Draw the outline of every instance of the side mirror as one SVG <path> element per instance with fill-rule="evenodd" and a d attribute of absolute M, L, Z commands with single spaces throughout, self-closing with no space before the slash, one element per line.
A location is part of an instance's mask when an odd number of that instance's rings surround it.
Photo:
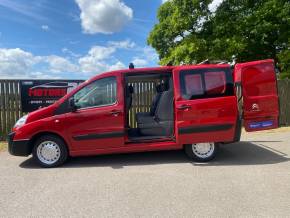
<path fill-rule="evenodd" d="M 76 107 L 74 98 L 70 98 L 69 101 L 69 106 L 72 112 L 75 112 L 77 109 L 77 105 Z"/>

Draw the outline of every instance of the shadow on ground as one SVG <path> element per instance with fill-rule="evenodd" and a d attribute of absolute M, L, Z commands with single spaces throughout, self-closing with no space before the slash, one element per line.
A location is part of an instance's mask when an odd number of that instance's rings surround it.
<path fill-rule="evenodd" d="M 81 157 L 71 158 L 67 163 L 62 166 L 62 168 L 70 168 L 93 167 L 111 167 L 115 169 L 120 169 L 126 166 L 151 165 L 164 164 L 190 163 L 196 166 L 210 166 L 243 165 L 257 165 L 274 164 L 289 161 L 290 159 L 286 154 L 267 146 L 255 142 L 256 144 L 249 142 L 238 142 L 240 143 L 222 145 L 216 158 L 210 162 L 201 164 L 193 162 L 187 158 L 183 151 L 171 151 L 149 152 L 141 153 L 121 154 L 107 155 L 88 157 Z M 40 167 L 30 158 L 21 163 L 19 167 L 32 169 Z"/>

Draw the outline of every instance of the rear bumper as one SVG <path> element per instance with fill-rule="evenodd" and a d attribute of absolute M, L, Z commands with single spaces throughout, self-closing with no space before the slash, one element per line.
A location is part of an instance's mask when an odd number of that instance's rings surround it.
<path fill-rule="evenodd" d="M 9 134 L 7 139 L 8 141 L 8 150 L 11 155 L 18 156 L 27 156 L 31 154 L 31 148 L 29 144 L 29 140 L 19 140 L 15 141 L 13 140 L 15 135 L 15 133 L 13 132 Z"/>

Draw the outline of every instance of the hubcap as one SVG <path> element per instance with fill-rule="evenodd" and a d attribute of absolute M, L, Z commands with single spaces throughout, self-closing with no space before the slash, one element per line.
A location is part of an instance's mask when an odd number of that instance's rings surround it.
<path fill-rule="evenodd" d="M 37 148 L 37 156 L 40 161 L 46 164 L 50 165 L 55 163 L 59 160 L 60 156 L 60 148 L 58 144 L 52 141 L 43 141 Z"/>
<path fill-rule="evenodd" d="M 192 150 L 194 154 L 200 158 L 207 158 L 211 156 L 214 152 L 215 147 L 214 143 L 199 143 L 195 144 L 192 144 Z"/>

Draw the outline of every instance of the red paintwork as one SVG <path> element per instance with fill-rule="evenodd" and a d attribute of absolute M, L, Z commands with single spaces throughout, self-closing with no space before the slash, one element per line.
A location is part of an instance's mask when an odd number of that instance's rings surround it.
<path fill-rule="evenodd" d="M 100 74 L 85 82 L 51 106 L 36 111 L 29 114 L 26 124 L 19 128 L 14 129 L 15 135 L 14 140 L 32 139 L 35 135 L 43 133 L 53 133 L 62 137 L 69 147 L 69 151 L 72 156 L 128 152 L 180 149 L 187 143 L 210 142 L 227 142 L 233 140 L 236 126 L 236 120 L 238 112 L 236 96 L 223 97 L 217 98 L 190 100 L 183 100 L 180 91 L 179 71 L 183 69 L 220 68 L 229 67 L 229 65 L 199 65 L 197 66 L 167 67 L 148 68 L 129 70 L 122 70 Z M 121 137 L 96 139 L 92 140 L 77 141 L 72 138 L 73 135 L 85 135 L 91 133 L 104 133 L 114 131 L 120 132 L 125 131 L 124 82 L 124 75 L 138 73 L 140 72 L 161 73 L 172 72 L 173 76 L 175 105 L 175 141 L 159 142 L 153 141 L 145 143 L 125 143 L 129 141 L 126 135 Z M 277 120 L 278 112 L 276 86 L 276 82 L 272 74 L 273 66 L 271 61 L 263 61 L 236 65 L 234 75 L 241 75 L 244 85 L 243 89 L 245 105 L 245 121 L 247 126 L 247 122 L 263 120 L 267 116 Z M 110 76 L 116 76 L 117 80 L 117 101 L 115 105 L 81 110 L 60 115 L 54 115 L 54 111 L 65 101 L 86 85 L 96 80 Z M 185 134 L 179 135 L 178 128 L 183 127 L 201 127 L 215 124 L 220 125 L 227 124 L 231 124 L 232 128 L 226 130 L 211 132 Z M 261 105 L 262 113 L 251 112 L 249 108 L 254 101 Z M 183 105 L 190 105 L 189 109 L 181 110 L 177 108 Z M 115 109 L 121 112 L 116 117 L 110 113 Z M 253 89 L 253 83 L 257 89 Z"/>
<path fill-rule="evenodd" d="M 222 131 L 216 131 L 200 133 L 193 133 L 189 134 L 177 135 L 179 143 L 183 144 L 187 144 L 205 142 L 226 142 L 233 141 L 235 130 L 238 111 L 237 106 L 237 101 L 236 96 L 223 97 L 217 98 L 212 98 L 189 100 L 183 100 L 180 89 L 180 78 L 179 74 L 181 70 L 190 69 L 196 69 L 211 68 L 207 66 L 215 68 L 222 68 L 229 67 L 229 65 L 200 65 L 198 66 L 184 66 L 176 68 L 173 75 L 175 88 L 175 99 L 176 111 L 175 109 L 176 133 L 179 127 L 200 127 L 204 126 L 215 125 L 232 124 L 233 126 L 231 129 Z M 186 104 L 189 108 L 185 110 L 177 109 Z"/>
<path fill-rule="evenodd" d="M 279 126 L 278 120 L 279 114 L 279 101 L 277 91 L 277 86 L 276 77 L 274 69 L 274 60 L 264 60 L 262 61 L 257 61 L 239 64 L 236 65 L 235 70 L 239 75 L 242 86 L 243 97 L 244 107 L 243 109 L 244 113 L 244 124 L 246 131 L 253 131 L 269 129 L 276 128 Z M 250 123 L 261 121 L 271 121 L 275 124 L 273 126 L 255 129 L 249 128 Z"/>

